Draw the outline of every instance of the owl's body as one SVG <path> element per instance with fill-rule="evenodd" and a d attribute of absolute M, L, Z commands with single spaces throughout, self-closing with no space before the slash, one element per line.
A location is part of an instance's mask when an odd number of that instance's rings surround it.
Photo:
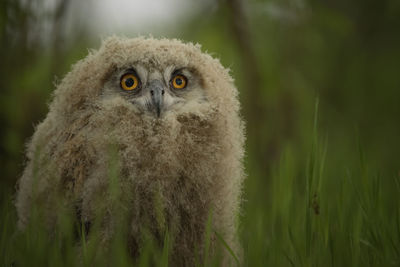
<path fill-rule="evenodd" d="M 140 250 L 142 231 L 147 230 L 156 237 L 161 237 L 166 229 L 174 233 L 175 240 L 170 261 L 178 265 L 187 265 L 194 262 L 195 253 L 202 250 L 207 219 L 212 215 L 212 233 L 218 232 L 237 254 L 236 218 L 239 210 L 242 181 L 244 177 L 242 163 L 244 138 L 242 121 L 239 114 L 237 91 L 229 74 L 218 61 L 201 52 L 199 47 L 174 40 L 145 38 L 123 39 L 114 37 L 106 40 L 100 48 L 75 65 L 57 88 L 46 119 L 39 125 L 28 147 L 28 163 L 19 184 L 19 190 L 16 204 L 21 228 L 28 223 L 32 205 L 40 205 L 45 210 L 46 222 L 51 225 L 57 216 L 58 205 L 54 200 L 61 192 L 70 206 L 75 208 L 81 222 L 90 223 L 101 217 L 104 241 L 111 238 L 115 228 L 119 226 L 118 213 L 124 212 L 128 221 L 129 248 L 133 256 Z M 216 248 L 217 239 L 211 234 L 211 248 Z"/>

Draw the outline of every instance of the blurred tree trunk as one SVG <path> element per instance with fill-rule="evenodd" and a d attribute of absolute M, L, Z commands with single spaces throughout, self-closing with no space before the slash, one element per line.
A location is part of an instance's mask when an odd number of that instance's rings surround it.
<path fill-rule="evenodd" d="M 63 24 L 65 21 L 65 16 L 69 6 L 70 2 L 70 0 L 60 0 L 57 5 L 54 13 L 53 24 L 53 47 L 55 51 L 59 51 L 62 41 Z"/>
<path fill-rule="evenodd" d="M 2 108 L 0 110 L 0 161 L 2 165 L 2 176 L 0 180 L 0 188 L 11 188 L 21 172 L 24 147 L 24 142 L 32 134 L 33 128 L 31 123 L 40 121 L 47 109 L 44 98 L 48 96 L 48 90 L 52 85 L 51 81 L 62 65 L 59 60 L 60 50 L 63 44 L 65 16 L 70 0 L 55 0 L 55 9 L 46 10 L 44 1 L 38 0 L 24 1 L 20 0 L 1 0 L 0 5 L 0 100 Z M 52 62 L 50 67 L 47 63 L 46 58 L 50 49 Z M 50 26 L 50 33 L 43 31 L 47 22 Z M 38 77 L 31 73 L 38 73 L 44 77 Z M 49 39 L 45 38 L 48 34 L 52 34 Z"/>
<path fill-rule="evenodd" d="M 239 53 L 242 63 L 241 67 L 244 74 L 244 81 L 247 87 L 243 90 L 244 108 L 244 114 L 246 118 L 247 126 L 248 146 L 251 151 L 249 154 L 254 157 L 253 161 L 259 166 L 263 172 L 268 172 L 271 162 L 275 160 L 278 154 L 277 141 L 272 139 L 267 141 L 261 126 L 267 122 L 266 113 L 267 115 L 267 108 L 265 104 L 261 93 L 265 86 L 262 80 L 262 73 L 253 41 L 251 28 L 246 14 L 245 1 L 241 0 L 225 0 L 229 10 L 230 26 L 238 47 Z"/>
<path fill-rule="evenodd" d="M 52 37 L 53 37 L 52 41 L 52 45 L 53 51 L 52 49 L 53 57 L 52 66 L 53 75 L 57 74 L 60 67 L 60 65 L 58 61 L 59 55 L 61 52 L 61 47 L 63 43 L 63 37 L 64 39 L 63 32 L 64 28 L 63 28 L 65 21 L 65 16 L 69 6 L 70 2 L 70 0 L 60 0 L 58 2 L 54 12 L 53 22 Z"/>

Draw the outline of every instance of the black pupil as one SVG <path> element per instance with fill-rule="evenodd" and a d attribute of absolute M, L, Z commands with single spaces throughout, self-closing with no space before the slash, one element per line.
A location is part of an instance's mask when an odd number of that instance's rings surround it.
<path fill-rule="evenodd" d="M 133 78 L 129 78 L 125 80 L 125 85 L 128 87 L 133 87 L 133 86 L 135 82 Z"/>
<path fill-rule="evenodd" d="M 183 80 L 180 78 L 176 78 L 175 81 L 176 84 L 180 86 L 181 84 L 182 86 Z"/>

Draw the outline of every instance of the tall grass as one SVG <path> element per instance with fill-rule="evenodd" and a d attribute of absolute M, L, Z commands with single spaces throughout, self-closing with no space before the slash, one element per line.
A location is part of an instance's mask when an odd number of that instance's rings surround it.
<path fill-rule="evenodd" d="M 400 262 L 400 196 L 399 175 L 381 176 L 378 170 L 370 169 L 360 143 L 355 142 L 353 150 L 358 150 L 359 159 L 352 161 L 350 155 L 330 155 L 328 137 L 319 137 L 317 124 L 318 104 L 317 100 L 310 150 L 306 160 L 296 157 L 293 146 L 288 145 L 280 161 L 273 169 L 269 181 L 261 179 L 262 174 L 250 174 L 246 189 L 248 199 L 245 203 L 242 229 L 245 252 L 245 265 L 250 266 L 399 266 Z M 335 157 L 341 157 L 348 160 L 345 165 L 336 165 Z"/>
<path fill-rule="evenodd" d="M 353 149 L 358 153 L 358 158 L 354 159 L 345 154 L 332 153 L 337 150 L 330 147 L 328 137 L 320 134 L 318 124 L 318 100 L 315 109 L 314 127 L 310 131 L 310 147 L 307 155 L 300 156 L 292 144 L 287 144 L 279 162 L 275 164 L 270 173 L 257 172 L 258 168 L 252 165 L 251 154 L 247 162 L 248 178 L 246 182 L 240 232 L 244 253 L 242 266 L 400 266 L 400 174 L 383 175 L 377 170 L 370 167 L 368 156 L 364 154 L 362 145 L 356 141 Z M 164 243 L 160 246 L 150 238 L 143 244 L 139 258 L 131 260 L 126 245 L 126 229 L 118 227 L 109 248 L 101 249 L 99 232 L 90 235 L 89 240 L 85 234 L 85 227 L 78 222 L 73 215 L 67 211 L 60 214 L 54 236 L 49 236 L 39 212 L 33 212 L 30 224 L 23 233 L 16 229 L 16 214 L 12 202 L 12 194 L 5 194 L 1 210 L 0 265 L 6 266 L 168 266 L 170 252 L 173 245 L 173 236 L 165 228 Z M 210 213 L 206 234 L 204 259 L 197 259 L 197 266 L 218 266 L 221 262 L 207 254 L 211 229 L 212 212 Z M 117 179 L 117 175 L 111 166 L 110 171 L 110 196 L 116 198 L 121 193 L 112 179 Z M 232 264 L 237 265 L 237 257 L 221 237 L 220 242 L 233 258 Z M 345 164 L 337 164 L 337 157 L 345 159 Z M 163 222 L 162 215 L 157 221 Z"/>

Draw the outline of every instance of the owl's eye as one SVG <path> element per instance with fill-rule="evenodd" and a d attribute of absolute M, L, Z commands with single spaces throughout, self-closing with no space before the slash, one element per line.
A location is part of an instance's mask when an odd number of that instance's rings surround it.
<path fill-rule="evenodd" d="M 135 74 L 131 73 L 126 73 L 128 74 L 124 74 L 121 78 L 120 84 L 122 89 L 127 91 L 131 91 L 137 89 L 139 85 L 139 80 L 137 76 Z"/>
<path fill-rule="evenodd" d="M 179 75 L 174 76 L 172 80 L 171 79 L 171 84 L 174 89 L 181 89 L 185 88 L 187 84 L 187 80 L 185 76 L 181 75 L 177 74 Z"/>

